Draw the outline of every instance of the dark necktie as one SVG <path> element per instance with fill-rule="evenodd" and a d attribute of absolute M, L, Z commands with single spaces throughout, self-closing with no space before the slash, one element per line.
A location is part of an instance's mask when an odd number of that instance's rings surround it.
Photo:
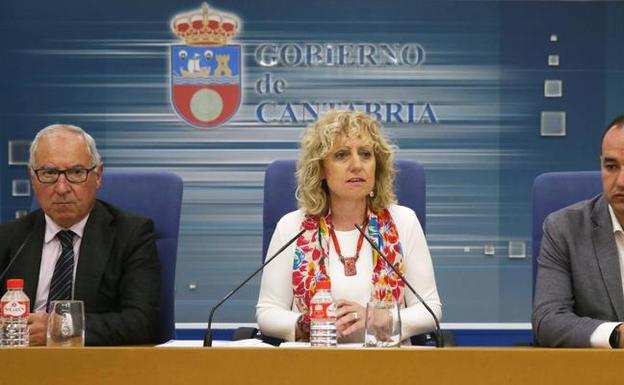
<path fill-rule="evenodd" d="M 51 301 L 58 300 L 69 300 L 72 296 L 72 290 L 74 261 L 73 238 L 75 234 L 69 230 L 62 230 L 57 233 L 57 237 L 61 243 L 62 249 L 61 255 L 57 261 L 50 285 L 50 289 L 48 299 L 48 306 Z"/>

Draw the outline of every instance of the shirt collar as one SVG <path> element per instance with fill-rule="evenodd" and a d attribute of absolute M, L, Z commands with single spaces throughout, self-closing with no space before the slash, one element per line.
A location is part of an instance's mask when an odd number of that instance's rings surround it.
<path fill-rule="evenodd" d="M 46 228 L 44 238 L 44 243 L 49 243 L 55 238 L 57 233 L 62 230 L 70 230 L 80 238 L 82 237 L 86 223 L 90 215 L 90 212 L 85 218 L 70 227 L 71 228 L 66 229 L 62 227 L 57 224 L 46 214 L 45 215 Z"/>
<path fill-rule="evenodd" d="M 624 233 L 624 231 L 615 214 L 610 204 L 609 203 L 608 208 L 611 220 L 613 227 L 613 232 L 615 233 L 619 232 Z"/>

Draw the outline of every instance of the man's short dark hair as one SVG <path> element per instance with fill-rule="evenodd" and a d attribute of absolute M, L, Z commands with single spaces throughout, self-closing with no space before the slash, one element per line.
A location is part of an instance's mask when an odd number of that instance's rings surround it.
<path fill-rule="evenodd" d="M 624 126 L 624 115 L 620 115 L 615 118 L 607 125 L 602 134 L 601 141 L 601 147 L 602 149 L 602 144 L 607 133 L 612 127 L 617 126 Z"/>

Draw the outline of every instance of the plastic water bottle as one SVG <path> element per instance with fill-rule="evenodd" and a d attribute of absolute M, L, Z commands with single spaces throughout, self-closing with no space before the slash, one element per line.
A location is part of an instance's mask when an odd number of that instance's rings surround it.
<path fill-rule="evenodd" d="M 27 321 L 30 310 L 30 303 L 29 299 L 23 290 L 24 284 L 23 279 L 7 279 L 7 291 L 0 300 L 0 345 L 8 347 L 25 347 L 29 345 L 29 333 Z"/>
<path fill-rule="evenodd" d="M 337 343 L 336 330 L 336 308 L 331 295 L 331 283 L 327 280 L 322 280 L 316 282 L 316 292 L 310 303 L 310 340 L 311 346 L 328 347 L 335 347 Z"/>

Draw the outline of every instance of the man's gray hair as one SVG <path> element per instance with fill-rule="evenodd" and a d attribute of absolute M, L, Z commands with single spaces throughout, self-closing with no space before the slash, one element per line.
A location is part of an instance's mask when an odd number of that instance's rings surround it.
<path fill-rule="evenodd" d="M 59 131 L 64 131 L 74 133 L 83 137 L 87 145 L 87 151 L 91 159 L 92 165 L 98 165 L 101 161 L 101 157 L 97 149 L 95 141 L 91 135 L 90 135 L 80 127 L 74 125 L 60 124 L 54 124 L 44 128 L 37 133 L 31 144 L 30 149 L 29 166 L 35 168 L 35 155 L 41 138 Z"/>

